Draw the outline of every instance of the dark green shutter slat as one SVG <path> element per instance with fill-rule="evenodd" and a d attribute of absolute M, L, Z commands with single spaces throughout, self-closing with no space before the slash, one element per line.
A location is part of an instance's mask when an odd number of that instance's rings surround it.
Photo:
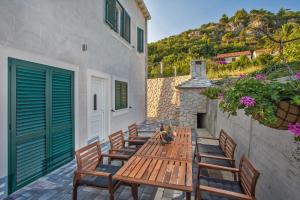
<path fill-rule="evenodd" d="M 116 0 L 106 0 L 106 18 L 105 18 L 108 25 L 115 30 L 117 30 L 117 21 L 116 16 L 117 18 L 116 9 Z"/>
<path fill-rule="evenodd" d="M 9 194 L 33 181 L 65 163 L 73 159 L 74 145 L 74 87 L 74 76 L 73 72 L 52 67 L 20 60 L 9 58 L 10 77 L 9 86 L 10 90 L 9 103 L 10 101 L 9 114 L 9 120 L 11 127 L 9 134 Z"/>

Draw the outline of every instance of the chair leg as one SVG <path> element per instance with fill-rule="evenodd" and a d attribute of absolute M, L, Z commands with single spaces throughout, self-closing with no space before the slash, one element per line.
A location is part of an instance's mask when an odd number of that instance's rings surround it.
<path fill-rule="evenodd" d="M 74 185 L 73 187 L 72 200 L 77 200 L 77 192 L 78 186 Z"/>
<path fill-rule="evenodd" d="M 138 200 L 138 185 L 136 184 L 132 184 L 131 188 L 132 186 L 132 195 L 134 200 Z"/>
<path fill-rule="evenodd" d="M 114 200 L 114 193 L 112 192 L 111 191 L 109 195 L 110 195 L 109 199 L 110 197 L 110 200 Z"/>

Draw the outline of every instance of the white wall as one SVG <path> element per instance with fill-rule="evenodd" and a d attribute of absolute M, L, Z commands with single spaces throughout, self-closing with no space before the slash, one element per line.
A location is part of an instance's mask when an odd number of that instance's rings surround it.
<path fill-rule="evenodd" d="M 299 187 L 300 183 L 300 142 L 296 143 L 292 134 L 288 133 L 288 131 L 277 130 L 261 125 L 256 121 L 245 115 L 243 111 L 239 111 L 237 116 L 233 116 L 228 118 L 228 114 L 223 112 L 218 109 L 218 105 L 216 101 L 212 101 L 210 100 L 208 104 L 207 123 L 208 130 L 217 137 L 221 129 L 224 129 L 227 133 L 233 137 L 237 144 L 235 158 L 238 162 L 242 154 L 246 155 L 260 172 L 261 173 L 256 188 L 256 196 L 258 200 L 290 200 L 299 199 L 300 193 Z M 213 119 L 216 121 L 211 121 Z"/>
<path fill-rule="evenodd" d="M 74 100 L 78 102 L 78 107 L 76 111 L 78 113 L 78 135 L 76 138 L 76 148 L 86 145 L 88 140 L 87 125 L 87 96 L 89 91 L 88 84 L 88 69 L 108 75 L 111 82 L 111 87 L 107 95 L 112 96 L 113 89 L 112 84 L 113 80 L 117 77 L 124 79 L 129 80 L 129 105 L 133 107 L 122 113 L 116 114 L 110 114 L 110 127 L 109 134 L 120 129 L 126 129 L 128 124 L 132 122 L 142 122 L 145 118 L 145 82 L 146 54 L 138 54 L 136 48 L 136 30 L 138 26 L 146 31 L 146 23 L 143 15 L 135 1 L 120 0 L 120 2 L 127 11 L 131 17 L 131 44 L 129 44 L 115 32 L 111 30 L 105 22 L 105 0 L 45 0 L 41 1 L 37 0 L 0 0 L 0 64 L 1 70 L 0 79 L 1 83 L 0 92 L 0 107 L 1 113 L 0 120 L 0 137 L 1 141 L 0 150 L 0 178 L 7 175 L 7 100 L 8 96 L 7 89 L 7 57 L 9 56 L 26 60 L 59 67 L 64 66 L 72 66 L 78 76 L 75 84 L 78 84 L 78 97 Z M 87 51 L 82 52 L 82 44 L 87 44 Z M 114 100 L 111 98 L 111 107 L 107 108 L 110 113 Z"/>

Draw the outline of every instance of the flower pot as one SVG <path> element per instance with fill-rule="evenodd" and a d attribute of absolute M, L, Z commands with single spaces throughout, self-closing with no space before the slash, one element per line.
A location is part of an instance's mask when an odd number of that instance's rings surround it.
<path fill-rule="evenodd" d="M 300 106 L 298 106 L 294 105 L 287 101 L 282 101 L 278 103 L 277 108 L 276 114 L 277 118 L 277 122 L 276 124 L 271 126 L 273 128 L 282 130 L 286 130 L 288 129 L 288 125 L 291 124 L 300 123 Z"/>

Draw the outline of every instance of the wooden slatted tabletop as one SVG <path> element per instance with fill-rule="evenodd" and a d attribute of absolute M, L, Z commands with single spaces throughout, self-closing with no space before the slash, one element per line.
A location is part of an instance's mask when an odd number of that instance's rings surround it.
<path fill-rule="evenodd" d="M 192 132 L 190 128 L 176 128 L 177 137 L 172 143 L 163 145 L 159 138 L 159 132 L 155 133 L 153 137 L 137 151 L 132 158 L 115 174 L 113 178 L 125 182 L 136 184 L 142 184 L 172 189 L 187 192 L 187 199 L 190 199 L 190 196 L 193 189 L 192 182 Z"/>

